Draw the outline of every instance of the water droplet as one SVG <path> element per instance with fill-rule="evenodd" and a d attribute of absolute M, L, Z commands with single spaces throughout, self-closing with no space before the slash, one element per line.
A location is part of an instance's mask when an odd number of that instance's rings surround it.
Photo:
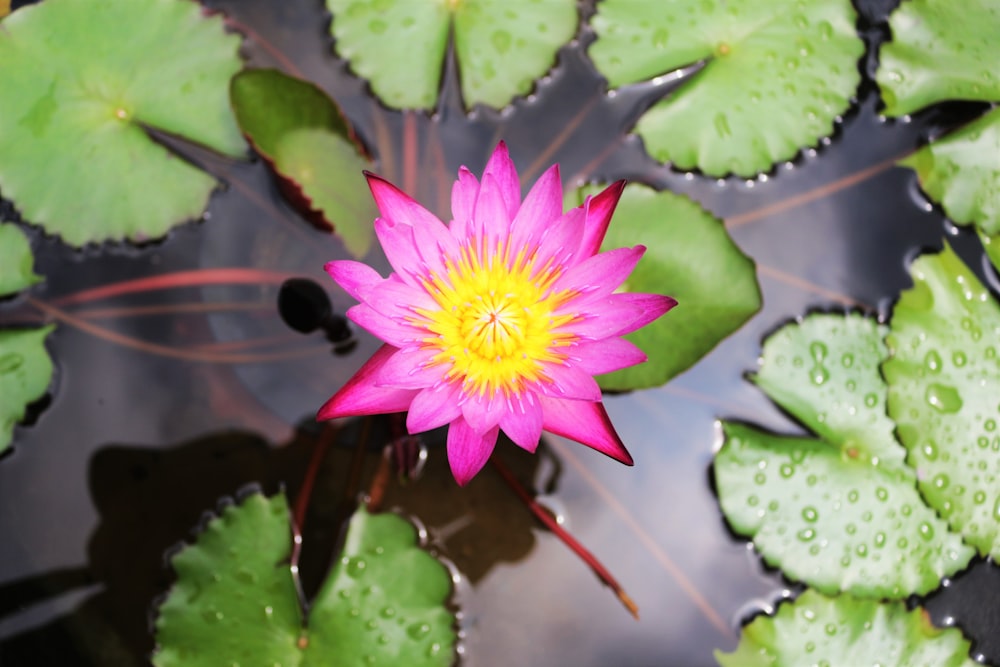
<path fill-rule="evenodd" d="M 808 542 L 815 538 L 816 534 L 814 530 L 810 528 L 799 530 L 796 537 L 803 542 Z"/>
<path fill-rule="evenodd" d="M 859 492 L 855 489 L 853 489 L 848 492 L 848 500 L 852 503 L 857 502 L 859 498 Z"/>
<path fill-rule="evenodd" d="M 848 523 L 845 527 L 845 532 L 849 535 L 853 535 L 856 533 L 857 529 L 856 525 L 853 523 Z"/>
<path fill-rule="evenodd" d="M 966 355 L 961 351 L 955 351 L 952 356 L 952 360 L 953 364 L 957 367 L 961 367 L 965 365 L 967 361 Z"/>
<path fill-rule="evenodd" d="M 863 544 L 858 544 L 855 550 L 857 555 L 862 558 L 866 557 L 868 553 L 867 545 L 862 543 Z"/>
<path fill-rule="evenodd" d="M 396 610 L 392 607 L 386 607 L 381 610 L 380 614 L 384 618 L 393 618 L 396 614 Z"/>
<path fill-rule="evenodd" d="M 918 530 L 921 536 L 924 540 L 929 541 L 933 539 L 935 533 L 933 528 L 930 524 L 926 522 L 922 522 L 919 527 Z"/>
<path fill-rule="evenodd" d="M 1 356 L 0 357 L 0 375 L 14 372 L 22 366 L 24 362 L 24 356 L 15 352 L 10 352 Z"/>
<path fill-rule="evenodd" d="M 439 643 L 435 642 L 436 643 L 432 643 L 428 649 L 427 654 L 430 657 L 437 655 L 440 652 L 441 646 Z"/>
<path fill-rule="evenodd" d="M 421 639 L 428 635 L 431 631 L 430 625 L 423 623 L 413 623 L 407 627 L 407 633 L 409 637 L 415 640 Z"/>
<path fill-rule="evenodd" d="M 818 513 L 814 507 L 808 506 L 802 510 L 802 518 L 809 523 L 813 523 L 817 521 L 818 517 Z"/>
<path fill-rule="evenodd" d="M 714 126 L 719 138 L 726 138 L 732 136 L 732 131 L 730 127 L 728 118 L 725 113 L 719 112 L 714 116 Z"/>
<path fill-rule="evenodd" d="M 874 543 L 876 547 L 882 548 L 886 541 L 886 535 L 882 532 L 877 532 L 874 539 Z"/>
<path fill-rule="evenodd" d="M 996 424 L 995 420 L 991 419 L 987 419 L 984 423 L 984 427 L 987 432 L 993 432 L 996 428 Z"/>
<path fill-rule="evenodd" d="M 833 37 L 834 31 L 832 24 L 825 20 L 819 22 L 818 26 L 821 39 L 825 41 L 830 39 Z"/>
<path fill-rule="evenodd" d="M 779 470 L 782 477 L 787 479 L 791 477 L 794 473 L 794 467 L 789 464 L 782 464 Z"/>
<path fill-rule="evenodd" d="M 935 350 L 931 350 L 925 355 L 924 365 L 931 373 L 939 373 L 942 366 L 942 361 L 939 354 Z"/>
<path fill-rule="evenodd" d="M 876 496 L 879 501 L 885 502 L 888 497 L 888 491 L 883 487 L 878 487 L 876 490 Z"/>
<path fill-rule="evenodd" d="M 347 574 L 352 577 L 356 578 L 362 575 L 366 568 L 367 564 L 365 560 L 361 558 L 349 558 L 347 561 L 346 568 Z"/>
<path fill-rule="evenodd" d="M 929 461 L 935 461 L 938 457 L 938 451 L 937 447 L 936 442 L 932 440 L 928 440 L 923 447 L 922 451 L 925 457 Z"/>
<path fill-rule="evenodd" d="M 865 394 L 864 401 L 865 405 L 870 408 L 875 407 L 878 401 L 877 395 L 873 393 Z"/>
<path fill-rule="evenodd" d="M 945 489 L 950 483 L 950 479 L 946 473 L 940 473 L 934 477 L 933 482 L 934 487 L 941 490 Z"/>
<path fill-rule="evenodd" d="M 836 635 L 837 631 L 837 627 L 834 623 L 829 623 L 825 625 L 824 630 L 828 636 L 832 636 Z"/>
<path fill-rule="evenodd" d="M 509 51 L 512 41 L 510 33 L 504 30 L 497 30 L 492 33 L 491 37 L 491 41 L 496 51 L 501 55 L 505 54 Z"/>
<path fill-rule="evenodd" d="M 663 28 L 659 28 L 654 31 L 652 38 L 652 45 L 656 48 L 663 48 L 668 44 L 669 34 L 667 30 Z"/>
<path fill-rule="evenodd" d="M 958 392 L 955 388 L 937 383 L 932 383 L 928 387 L 925 393 L 925 399 L 927 403 L 939 411 L 945 413 L 955 413 L 959 411 L 963 404 L 962 400 Z"/>
<path fill-rule="evenodd" d="M 973 502 L 978 505 L 984 504 L 986 500 L 986 494 L 983 490 L 979 490 L 974 493 L 973 498 Z"/>
<path fill-rule="evenodd" d="M 389 25 L 385 21 L 376 18 L 371 20 L 368 25 L 370 31 L 376 34 L 381 34 L 385 32 Z"/>
<path fill-rule="evenodd" d="M 829 371 L 825 366 L 818 364 L 810 368 L 810 379 L 812 383 L 818 386 L 824 384 L 829 378 Z"/>
<path fill-rule="evenodd" d="M 757 485 L 761 485 L 765 484 L 766 480 L 766 476 L 763 472 L 759 472 L 754 475 L 754 480 Z"/>

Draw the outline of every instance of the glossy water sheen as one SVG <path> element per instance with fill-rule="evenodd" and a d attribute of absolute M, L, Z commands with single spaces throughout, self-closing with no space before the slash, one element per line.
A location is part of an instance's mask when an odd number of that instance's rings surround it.
<path fill-rule="evenodd" d="M 910 172 L 890 166 L 934 126 L 955 121 L 957 114 L 925 113 L 909 123 L 879 121 L 871 82 L 831 143 L 751 183 L 688 177 L 648 161 L 635 138 L 621 139 L 637 104 L 658 92 L 641 87 L 608 97 L 583 61 L 571 52 L 533 98 L 503 113 L 481 110 L 467 118 L 450 100 L 435 118 L 385 113 L 329 54 L 325 17 L 310 0 L 218 2 L 262 38 L 249 40 L 245 49 L 253 65 L 275 66 L 272 47 L 305 76 L 333 91 L 380 159 L 382 173 L 444 214 L 452 176 L 461 163 L 478 172 L 498 138 L 506 138 L 518 167 L 530 179 L 555 160 L 569 179 L 629 179 L 689 194 L 729 222 L 734 238 L 758 263 L 766 307 L 748 325 L 690 371 L 664 388 L 607 399 L 608 408 L 637 464 L 629 469 L 577 445 L 554 439 L 533 458 L 504 445 L 499 454 L 565 520 L 565 524 L 615 574 L 642 610 L 637 623 L 561 543 L 541 530 L 489 467 L 463 491 L 449 477 L 441 448 L 432 446 L 425 478 L 387 498 L 419 516 L 434 543 L 464 573 L 457 600 L 463 606 L 464 664 L 471 666 L 713 665 L 712 649 L 734 647 L 738 622 L 777 599 L 787 585 L 728 533 L 707 478 L 718 416 L 751 421 L 788 433 L 796 428 L 741 377 L 755 366 L 763 335 L 810 309 L 856 307 L 875 312 L 909 283 L 904 264 L 918 247 L 937 247 L 946 233 L 940 213 L 921 207 Z M 304 337 L 284 327 L 276 313 L 276 285 L 185 288 L 119 297 L 65 310 L 208 302 L 213 313 L 144 315 L 107 313 L 90 321 L 131 337 L 181 351 L 302 354 L 303 358 L 265 363 L 190 362 L 122 347 L 63 323 L 50 340 L 58 368 L 53 399 L 34 427 L 19 429 L 15 449 L 0 464 L 0 659 L 3 665 L 139 665 L 152 646 L 146 620 L 150 604 L 171 582 L 161 558 L 219 499 L 254 481 L 270 492 L 284 484 L 294 498 L 316 438 L 312 430 L 294 431 L 377 346 L 366 336 L 352 353 L 334 357 L 320 332 Z M 40 270 L 49 280 L 33 295 L 48 302 L 81 289 L 151 274 L 195 268 L 254 267 L 293 272 L 322 282 L 341 313 L 350 301 L 322 275 L 322 262 L 344 254 L 338 241 L 303 224 L 280 200 L 261 164 L 231 164 L 193 152 L 230 184 L 212 200 L 207 221 L 180 228 L 159 245 L 75 253 L 36 234 Z M 322 467 L 305 535 L 303 574 L 307 588 L 315 585 L 335 536 L 352 444 L 363 430 L 356 422 L 348 426 Z M 996 566 L 979 565 L 976 586 L 951 585 L 930 604 L 936 620 L 953 617 L 981 639 L 974 651 L 1000 662 Z M 23 300 L 0 304 L 0 320 L 38 318 Z M 963 232 L 950 241 L 980 269 L 978 242 Z M 392 435 L 378 422 L 367 440 L 379 445 Z M 883 17 L 885 2 L 865 6 L 865 16 Z M 242 347 L 248 338 L 269 344 Z"/>

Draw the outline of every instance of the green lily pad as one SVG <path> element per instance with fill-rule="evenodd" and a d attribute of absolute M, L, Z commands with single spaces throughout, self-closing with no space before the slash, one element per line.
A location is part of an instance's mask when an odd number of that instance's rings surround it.
<path fill-rule="evenodd" d="M 743 628 L 739 645 L 733 653 L 714 652 L 721 667 L 765 667 L 803 665 L 879 665 L 883 667 L 975 667 L 979 665 L 969 657 L 970 643 L 957 628 L 940 629 L 931 624 L 925 611 L 919 608 L 908 610 L 902 602 L 888 603 L 857 599 L 850 596 L 827 597 L 808 589 L 795 600 L 780 604 L 774 616 L 758 616 Z"/>
<path fill-rule="evenodd" d="M 174 0 L 49 0 L 17 10 L 4 20 L 0 38 L 0 138 L 0 189 L 18 205 L 25 218 L 74 245 L 121 239 L 143 240 L 162 236 L 173 225 L 200 215 L 217 181 L 176 156 L 149 138 L 142 126 L 147 125 L 229 155 L 240 155 L 245 148 L 226 100 L 227 81 L 241 66 L 238 36 L 225 34 L 221 17 L 205 17 L 199 4 Z"/>
<path fill-rule="evenodd" d="M 720 176 L 730 173 L 746 176 L 769 170 L 776 162 L 793 158 L 799 150 L 832 133 L 835 119 L 847 109 L 860 80 L 857 63 L 865 48 L 855 28 L 856 16 L 850 0 L 781 0 L 762 3 L 756 0 L 684 0 L 668 3 L 603 0 L 591 22 L 598 37 L 588 52 L 599 72 L 615 87 L 647 80 L 706 59 L 705 68 L 644 114 L 635 127 L 651 156 L 685 170 L 697 168 L 709 175 Z"/>
<path fill-rule="evenodd" d="M 761 370 L 755 381 L 784 409 L 817 432 L 821 439 L 779 436 L 737 423 L 723 423 L 725 442 L 712 465 L 721 506 L 734 532 L 751 538 L 767 564 L 780 568 L 788 578 L 803 581 L 827 594 L 842 590 L 861 596 L 898 599 L 932 591 L 942 579 L 964 568 L 975 554 L 921 499 L 912 470 L 900 463 L 901 448 L 892 438 L 892 425 L 883 413 L 886 390 L 877 370 L 884 353 L 880 327 L 872 320 L 859 316 L 818 315 L 780 329 L 766 341 Z"/>
<path fill-rule="evenodd" d="M 950 219 L 959 225 L 975 224 L 988 235 L 1000 234 L 1000 108 L 996 108 L 978 119 L 953 132 L 926 145 L 899 163 L 916 171 L 922 190 L 934 201 L 941 205 Z"/>
<path fill-rule="evenodd" d="M 310 221 L 322 228 L 336 231 L 342 238 L 348 251 L 356 257 L 363 257 L 370 250 L 374 236 L 373 220 L 378 213 L 362 172 L 372 168 L 372 163 L 339 108 L 324 92 L 314 85 L 273 70 L 246 70 L 233 78 L 231 85 L 231 101 L 240 127 L 255 149 L 276 172 L 284 194 Z"/>
<path fill-rule="evenodd" d="M 0 297 L 16 293 L 40 281 L 41 277 L 34 273 L 33 266 L 33 254 L 28 240 L 21 229 L 11 223 L 0 223 Z"/>
<path fill-rule="evenodd" d="M 253 494 L 239 504 L 226 507 L 219 516 L 209 522 L 194 544 L 178 552 L 171 560 L 179 579 L 160 608 L 156 624 L 158 648 L 152 659 L 156 666 L 278 665 L 308 667 L 350 667 L 369 664 L 402 664 L 423 667 L 451 665 L 455 640 L 454 617 L 445 606 L 452 584 L 447 568 L 418 546 L 417 533 L 410 523 L 393 514 L 370 515 L 361 508 L 351 520 L 342 557 L 312 603 L 307 629 L 295 580 L 289 564 L 292 547 L 290 517 L 285 497 Z"/>
<path fill-rule="evenodd" d="M 881 46 L 876 77 L 886 106 L 885 113 L 890 116 L 901 116 L 945 100 L 1000 101 L 1000 65 L 996 56 L 997 36 L 1000 32 L 1000 8 L 994 0 L 966 0 L 960 3 L 949 0 L 906 0 L 890 16 L 892 39 Z"/>
<path fill-rule="evenodd" d="M 578 15 L 575 0 L 476 0 L 420 2 L 409 0 L 378 0 L 374 2 L 357 2 L 353 0 L 327 0 L 327 6 L 333 15 L 332 30 L 338 55 L 349 61 L 354 72 L 368 80 L 374 93 L 389 107 L 431 109 L 437 102 L 448 42 L 449 31 L 453 29 L 463 100 L 468 107 L 480 103 L 496 107 L 506 106 L 517 96 L 529 93 L 535 80 L 545 74 L 554 65 L 558 49 L 569 41 L 577 31 Z"/>
<path fill-rule="evenodd" d="M 669 192 L 657 192 L 645 186 L 629 184 L 625 189 L 607 233 L 602 250 L 643 244 L 648 246 L 646 254 L 622 287 L 623 291 L 661 293 L 677 298 L 678 305 L 673 312 L 626 336 L 647 354 L 648 362 L 598 377 L 602 389 L 621 391 L 661 385 L 694 364 L 726 337 L 738 329 L 761 308 L 761 297 L 754 264 L 733 242 L 722 223 L 689 198 Z M 582 205 L 586 196 L 600 192 L 601 186 L 588 186 L 567 194 L 567 207 Z"/>
<path fill-rule="evenodd" d="M 1000 360 L 997 355 L 1000 339 L 1000 306 L 947 245 L 940 254 L 920 256 L 910 267 L 915 286 L 903 293 L 894 310 L 887 342 L 893 354 L 881 367 L 889 385 L 888 412 L 898 425 L 898 436 L 909 453 L 908 462 L 919 471 L 920 488 L 928 503 L 981 554 L 1000 559 Z"/>
<path fill-rule="evenodd" d="M 27 405 L 43 397 L 52 381 L 53 365 L 44 344 L 54 325 L 36 329 L 16 329 L 0 330 L 0 453 L 8 448 L 12 440 L 15 424 L 24 418 Z"/>

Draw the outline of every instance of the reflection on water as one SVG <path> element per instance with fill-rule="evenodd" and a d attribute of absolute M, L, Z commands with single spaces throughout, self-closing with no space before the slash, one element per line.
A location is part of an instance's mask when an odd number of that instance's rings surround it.
<path fill-rule="evenodd" d="M 689 194 L 727 221 L 738 244 L 757 261 L 765 302 L 762 313 L 700 363 L 666 387 L 607 399 L 608 411 L 637 462 L 628 469 L 573 443 L 554 438 L 533 458 L 506 444 L 499 453 L 522 481 L 548 493 L 570 530 L 610 569 L 641 608 L 637 623 L 561 543 L 540 528 L 489 467 L 464 490 L 453 485 L 436 433 L 424 477 L 406 486 L 391 486 L 386 502 L 412 512 L 428 528 L 433 544 L 464 573 L 460 591 L 467 666 L 712 665 L 714 648 L 731 649 L 752 600 L 774 601 L 788 585 L 727 531 L 708 481 L 716 418 L 746 419 L 783 433 L 797 429 L 741 377 L 755 365 L 763 335 L 810 309 L 857 307 L 874 312 L 909 284 L 904 263 L 916 247 L 939 247 L 944 230 L 939 212 L 914 205 L 911 173 L 891 166 L 932 130 L 958 121 L 965 107 L 925 114 L 908 123 L 879 121 L 873 85 L 864 83 L 859 102 L 831 143 L 755 181 L 703 179 L 673 172 L 644 158 L 638 141 L 622 134 L 638 103 L 659 92 L 639 87 L 608 98 L 583 60 L 569 53 L 536 97 L 503 114 L 480 109 L 467 117 L 451 99 L 435 117 L 389 113 L 377 106 L 329 53 L 324 14 L 312 0 L 215 2 L 254 32 L 245 49 L 253 64 L 272 67 L 275 49 L 302 73 L 335 93 L 378 156 L 383 173 L 445 215 L 453 172 L 463 163 L 479 171 L 498 138 L 505 138 L 522 173 L 534 176 L 555 160 L 569 179 L 631 179 Z M 50 340 L 58 368 L 53 401 L 34 427 L 19 430 L 16 447 L 0 464 L 0 662 L 5 665 L 139 665 L 152 646 L 145 613 L 172 578 L 162 561 L 162 550 L 187 537 L 203 512 L 250 481 L 295 496 L 315 440 L 307 418 L 378 346 L 366 335 L 351 355 L 335 357 L 321 331 L 305 336 L 289 330 L 276 314 L 277 279 L 251 285 L 214 285 L 126 295 L 90 304 L 65 304 L 65 311 L 132 339 L 200 353 L 201 362 L 179 360 L 109 342 L 64 323 Z M 340 242 L 306 225 L 280 200 L 261 163 L 232 164 L 206 156 L 205 161 L 229 186 L 212 200 L 207 221 L 181 227 L 157 245 L 71 252 L 50 239 L 36 238 L 40 271 L 49 278 L 32 296 L 51 303 L 79 290 L 164 272 L 240 267 L 301 275 L 325 285 L 338 313 L 351 303 L 322 273 L 323 262 L 344 254 Z M 337 530 L 355 425 L 348 426 L 322 466 L 306 530 L 302 569 L 307 589 L 322 576 Z M 936 620 L 949 616 L 980 637 L 998 636 L 996 566 L 979 565 L 968 586 L 959 578 L 929 603 Z M 978 270 L 979 244 L 963 231 L 950 240 Z M 23 299 L 0 305 L 0 319 L 38 317 Z M 369 476 L 389 430 L 375 428 L 363 475 Z M 234 355 L 286 354 L 306 355 L 281 362 L 233 363 Z M 863 6 L 868 32 L 891 3 L 872 2 Z M 1000 661 L 1000 648 L 984 639 L 975 650 Z M 683 305 L 668 317 L 683 317 Z"/>

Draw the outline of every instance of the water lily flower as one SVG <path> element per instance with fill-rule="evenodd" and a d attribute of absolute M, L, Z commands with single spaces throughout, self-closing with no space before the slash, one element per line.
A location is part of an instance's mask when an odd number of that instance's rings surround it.
<path fill-rule="evenodd" d="M 622 337 L 659 317 L 677 303 L 663 295 L 617 292 L 646 250 L 643 246 L 598 252 L 625 183 L 618 182 L 565 213 L 558 165 L 549 168 L 521 201 L 518 174 L 502 141 L 486 165 L 481 181 L 462 166 L 451 195 L 453 221 L 448 226 L 406 194 L 375 174 L 365 174 L 381 215 L 374 222 L 376 235 L 394 272 L 385 279 L 367 265 L 353 261 L 331 261 L 324 268 L 345 291 L 359 301 L 346 315 L 385 343 L 319 411 L 318 420 L 407 410 L 406 429 L 413 434 L 448 425 L 447 452 L 454 478 L 463 486 L 487 463 L 501 430 L 517 445 L 534 453 L 543 430 L 578 441 L 630 466 L 633 461 L 609 420 L 595 376 L 641 363 L 647 355 Z"/>

